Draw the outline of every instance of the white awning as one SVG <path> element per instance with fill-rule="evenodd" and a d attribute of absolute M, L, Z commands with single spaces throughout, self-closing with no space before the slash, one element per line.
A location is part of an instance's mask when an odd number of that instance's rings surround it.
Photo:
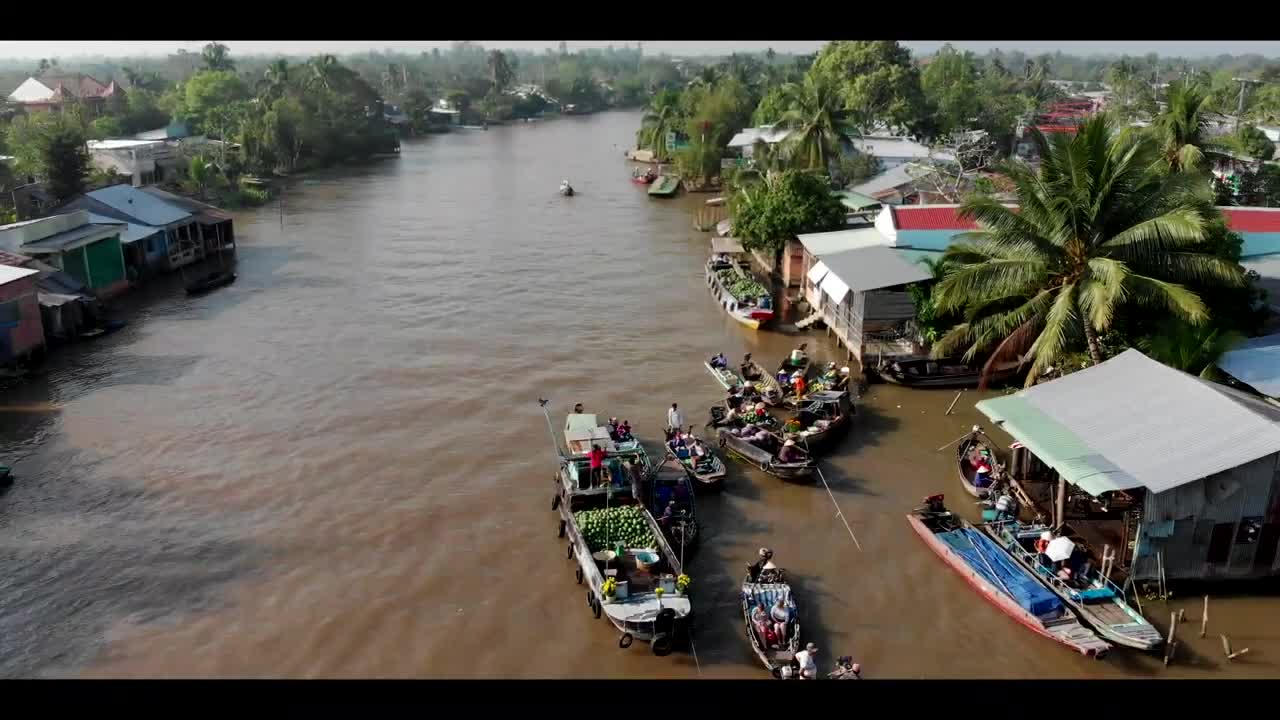
<path fill-rule="evenodd" d="M 827 267 L 820 261 L 817 261 L 810 269 L 807 274 L 809 281 L 816 284 L 822 281 L 823 277 L 827 275 L 828 271 Z"/>
<path fill-rule="evenodd" d="M 849 287 L 838 277 L 833 273 L 828 273 L 821 283 L 821 289 L 826 294 L 837 304 L 843 301 L 844 297 L 849 293 Z"/>

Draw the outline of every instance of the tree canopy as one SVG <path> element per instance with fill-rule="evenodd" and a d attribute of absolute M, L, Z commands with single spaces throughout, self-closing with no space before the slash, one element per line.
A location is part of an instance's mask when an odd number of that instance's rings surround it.
<path fill-rule="evenodd" d="M 846 212 L 842 203 L 832 192 L 824 178 L 813 173 L 787 171 L 741 189 L 730 200 L 735 235 L 741 239 L 745 248 L 773 253 L 780 252 L 786 241 L 798 234 L 834 230 L 844 226 Z"/>

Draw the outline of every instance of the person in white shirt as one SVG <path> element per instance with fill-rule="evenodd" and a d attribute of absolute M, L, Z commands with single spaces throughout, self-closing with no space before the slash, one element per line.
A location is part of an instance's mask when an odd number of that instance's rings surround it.
<path fill-rule="evenodd" d="M 668 428 L 678 431 L 684 427 L 684 418 L 682 414 L 678 409 L 678 404 L 673 402 L 667 414 L 667 424 Z"/>
<path fill-rule="evenodd" d="M 799 667 L 799 679 L 817 679 L 817 667 L 814 659 L 819 649 L 812 643 L 808 643 L 804 649 L 795 655 L 795 660 Z"/>

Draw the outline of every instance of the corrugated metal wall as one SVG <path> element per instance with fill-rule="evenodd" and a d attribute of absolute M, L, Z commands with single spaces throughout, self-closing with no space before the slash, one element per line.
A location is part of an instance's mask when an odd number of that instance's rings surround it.
<path fill-rule="evenodd" d="M 1157 494 L 1148 494 L 1145 501 L 1139 556 L 1134 565 L 1134 578 L 1153 579 L 1158 575 L 1157 553 L 1162 553 L 1166 579 L 1192 579 L 1254 575 L 1254 562 L 1259 546 L 1257 542 L 1238 543 L 1241 520 L 1247 518 L 1266 518 L 1273 496 L 1280 491 L 1280 455 L 1271 455 L 1222 473 Z M 1214 526 L 1232 524 L 1231 543 L 1224 563 L 1207 563 Z M 1280 556 L 1271 565 L 1271 571 L 1280 570 Z"/>

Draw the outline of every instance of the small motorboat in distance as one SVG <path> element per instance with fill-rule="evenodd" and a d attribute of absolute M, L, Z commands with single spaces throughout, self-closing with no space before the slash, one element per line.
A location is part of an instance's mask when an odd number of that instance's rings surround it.
<path fill-rule="evenodd" d="M 926 497 L 924 505 L 908 514 L 907 518 L 914 531 L 934 552 L 989 603 L 1030 630 L 1087 656 L 1102 657 L 1111 646 L 1082 623 L 1073 611 L 989 536 L 945 508 L 942 494 Z"/>
<path fill-rule="evenodd" d="M 233 283 L 237 277 L 235 273 L 225 270 L 216 270 L 186 286 L 186 293 L 189 295 L 198 295 L 207 293 L 213 290 Z"/>
<path fill-rule="evenodd" d="M 648 194 L 653 197 L 672 197 L 677 194 L 681 183 L 681 178 L 677 175 L 659 175 L 650 185 Z"/>
<path fill-rule="evenodd" d="M 634 183 L 646 185 L 653 183 L 658 177 L 657 171 L 652 168 L 636 168 L 632 174 L 632 180 Z"/>
<path fill-rule="evenodd" d="M 576 193 L 567 179 L 562 181 L 558 191 L 562 196 L 571 197 Z"/>

